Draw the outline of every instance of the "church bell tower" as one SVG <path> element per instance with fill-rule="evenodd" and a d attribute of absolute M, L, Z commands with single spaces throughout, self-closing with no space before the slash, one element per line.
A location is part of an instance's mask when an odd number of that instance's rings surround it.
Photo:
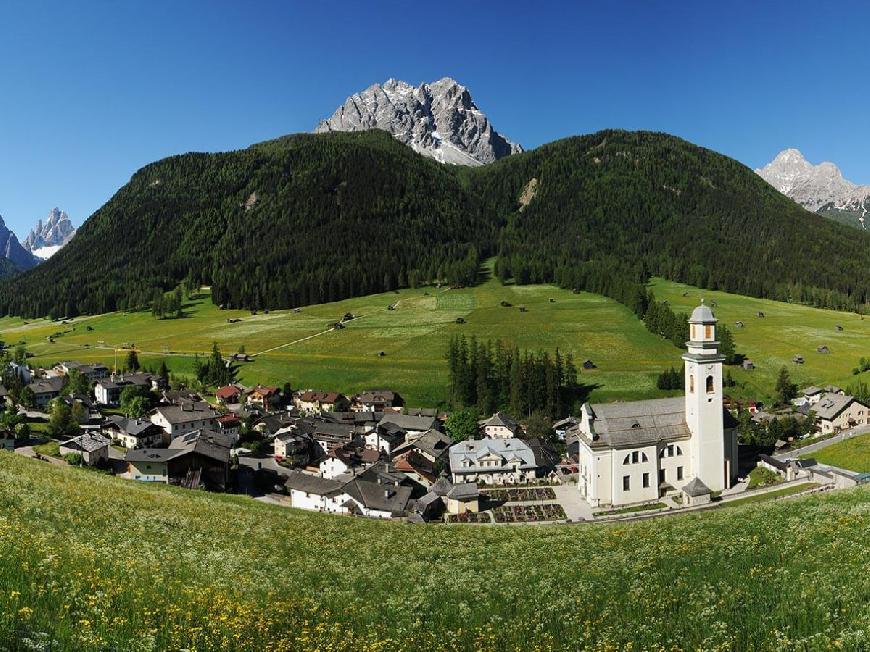
<path fill-rule="evenodd" d="M 685 410 L 686 422 L 692 435 L 690 447 L 691 453 L 692 475 L 698 478 L 712 491 L 720 491 L 730 486 L 725 460 L 725 445 L 723 415 L 723 388 L 722 365 L 725 357 L 720 355 L 716 338 L 716 319 L 712 311 L 702 300 L 701 305 L 694 309 L 688 321 L 690 331 L 687 351 L 683 356 L 685 372 Z"/>

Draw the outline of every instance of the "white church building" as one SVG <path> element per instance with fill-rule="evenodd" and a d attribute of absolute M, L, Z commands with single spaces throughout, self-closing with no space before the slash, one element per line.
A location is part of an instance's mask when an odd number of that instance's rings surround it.
<path fill-rule="evenodd" d="M 605 404 L 584 404 L 577 428 L 579 443 L 579 492 L 593 507 L 616 506 L 655 500 L 668 493 L 681 494 L 684 504 L 695 504 L 709 500 L 710 494 L 731 487 L 737 477 L 737 451 L 736 420 L 723 408 L 723 356 L 719 354 L 715 330 L 717 321 L 712 310 L 702 302 L 689 317 L 690 339 L 683 357 L 685 369 L 685 397 Z"/>

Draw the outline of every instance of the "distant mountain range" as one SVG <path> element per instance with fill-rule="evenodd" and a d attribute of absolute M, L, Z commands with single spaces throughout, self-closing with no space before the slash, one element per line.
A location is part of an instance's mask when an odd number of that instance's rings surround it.
<path fill-rule="evenodd" d="M 0 278 L 10 276 L 33 267 L 40 261 L 20 243 L 16 235 L 6 226 L 2 216 L 0 216 L 0 255 L 4 260 L 0 267 Z"/>
<path fill-rule="evenodd" d="M 376 128 L 386 131 L 419 153 L 443 163 L 467 165 L 482 165 L 522 151 L 522 147 L 499 134 L 492 126 L 487 117 L 475 104 L 468 90 L 453 79 L 447 77 L 414 87 L 403 81 L 389 79 L 383 84 L 374 84 L 363 91 L 352 95 L 328 119 L 321 121 L 314 131 L 318 133 L 341 131 L 361 131 Z"/>
<path fill-rule="evenodd" d="M 46 259 L 50 257 L 66 244 L 75 234 L 76 230 L 67 214 L 55 206 L 49 213 L 45 221 L 40 219 L 37 224 L 30 232 L 21 245 L 40 259 Z"/>
<path fill-rule="evenodd" d="M 845 179 L 837 166 L 829 161 L 814 165 L 809 163 L 798 149 L 786 149 L 778 154 L 774 160 L 756 172 L 779 191 L 810 210 L 844 223 L 866 229 L 867 225 L 867 215 L 870 210 L 870 186 L 857 185 Z"/>

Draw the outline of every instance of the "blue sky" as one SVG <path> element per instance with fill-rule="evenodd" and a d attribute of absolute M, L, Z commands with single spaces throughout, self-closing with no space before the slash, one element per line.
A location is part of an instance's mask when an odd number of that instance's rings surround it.
<path fill-rule="evenodd" d="M 757 167 L 786 147 L 799 147 L 810 161 L 833 160 L 853 182 L 870 183 L 869 50 L 865 43 L 870 9 L 861 3 L 783 2 L 437 2 L 323 2 L 257 1 L 15 2 L 0 2 L 0 213 L 20 236 L 55 204 L 68 211 L 77 225 L 105 202 L 143 164 L 174 153 L 233 149 L 287 133 L 310 130 L 351 93 L 393 76 L 415 84 L 449 75 L 466 85 L 498 130 L 529 148 L 565 136 L 611 127 L 668 131 Z"/>

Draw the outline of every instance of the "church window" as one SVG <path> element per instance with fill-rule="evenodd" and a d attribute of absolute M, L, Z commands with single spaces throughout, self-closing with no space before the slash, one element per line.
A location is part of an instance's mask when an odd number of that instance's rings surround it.
<path fill-rule="evenodd" d="M 678 481 L 683 479 L 683 467 L 679 466 L 676 471 L 677 473 L 677 479 Z"/>
<path fill-rule="evenodd" d="M 706 391 L 709 395 L 710 394 L 714 393 L 714 379 L 712 375 L 708 375 L 706 381 Z"/>
<path fill-rule="evenodd" d="M 623 490 L 626 491 L 630 491 L 630 476 L 626 475 L 627 476 L 623 476 Z"/>
<path fill-rule="evenodd" d="M 636 451 L 632 453 L 632 464 L 634 464 L 638 463 L 639 459 L 639 453 Z"/>
<path fill-rule="evenodd" d="M 695 388 L 694 375 L 690 373 L 689 380 L 689 392 L 694 394 Z"/>
<path fill-rule="evenodd" d="M 643 488 L 649 488 L 649 481 L 650 483 L 649 473 L 643 473 L 643 477 L 642 480 L 643 484 Z"/>
<path fill-rule="evenodd" d="M 683 454 L 682 450 L 680 446 L 676 446 L 676 455 L 680 456 L 681 455 Z"/>
<path fill-rule="evenodd" d="M 712 325 L 706 325 L 705 328 L 705 338 L 708 339 L 712 339 L 713 335 L 713 329 Z"/>

